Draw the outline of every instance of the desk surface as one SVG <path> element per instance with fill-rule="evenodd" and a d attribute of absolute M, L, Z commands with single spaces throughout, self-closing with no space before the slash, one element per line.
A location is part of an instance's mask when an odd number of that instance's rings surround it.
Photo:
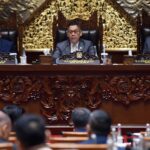
<path fill-rule="evenodd" d="M 7 72 L 16 72 L 14 71 L 21 72 L 25 72 L 23 71 L 32 72 L 42 71 L 45 72 L 67 72 L 87 72 L 85 71 L 92 72 L 105 72 L 109 71 L 114 72 L 138 72 L 140 71 L 150 73 L 150 65 L 144 65 L 140 64 L 130 65 L 117 64 L 111 65 L 34 65 L 29 64 L 25 65 L 0 65 L 0 72 L 6 71 Z"/>

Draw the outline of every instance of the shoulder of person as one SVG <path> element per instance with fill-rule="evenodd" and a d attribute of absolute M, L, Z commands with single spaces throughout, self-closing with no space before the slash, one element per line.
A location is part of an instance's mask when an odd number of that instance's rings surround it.
<path fill-rule="evenodd" d="M 145 38 L 148 39 L 146 40 L 150 41 L 150 36 L 149 36 Z"/>
<path fill-rule="evenodd" d="M 57 46 L 62 46 L 67 44 L 68 43 L 70 42 L 67 40 L 57 43 Z"/>
<path fill-rule="evenodd" d="M 92 41 L 84 39 L 81 38 L 80 41 L 86 44 L 87 44 L 91 45 L 92 43 Z"/>

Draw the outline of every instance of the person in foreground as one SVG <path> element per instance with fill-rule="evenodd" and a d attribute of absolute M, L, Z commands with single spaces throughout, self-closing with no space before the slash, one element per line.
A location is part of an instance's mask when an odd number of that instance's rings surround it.
<path fill-rule="evenodd" d="M 34 115 L 30 114 L 26 114 L 24 115 L 16 121 L 15 128 L 17 138 L 19 142 L 19 144 L 18 144 L 21 149 L 22 150 L 50 150 L 50 148 L 46 144 L 46 140 L 47 136 L 48 136 L 45 129 L 45 124 L 43 119 L 39 116 Z"/>
<path fill-rule="evenodd" d="M 88 140 L 81 142 L 81 144 L 106 144 L 107 142 L 107 138 L 110 132 L 111 128 L 111 124 L 112 122 L 110 117 L 105 111 L 101 110 L 96 110 L 91 113 L 89 121 L 89 125 L 88 129 L 89 135 L 90 136 Z"/>
<path fill-rule="evenodd" d="M 0 111 L 0 143 L 10 143 L 8 140 L 9 134 L 10 136 L 11 126 L 11 121 L 9 117 L 8 118 L 7 114 L 3 113 L 5 112 Z M 16 150 L 17 149 L 15 144 L 14 146 L 13 144 L 13 150 Z"/>
<path fill-rule="evenodd" d="M 8 115 L 10 117 L 12 125 L 12 130 L 14 130 L 14 125 L 17 119 L 19 119 L 25 112 L 25 111 L 22 107 L 15 105 L 7 105 L 1 110 Z"/>
<path fill-rule="evenodd" d="M 144 46 L 143 53 L 146 54 L 150 54 L 150 36 L 148 36 L 145 41 Z"/>
<path fill-rule="evenodd" d="M 82 36 L 82 32 L 79 22 L 76 20 L 72 20 L 69 24 L 67 30 L 67 34 L 68 40 L 66 40 L 57 44 L 53 54 L 53 58 L 55 59 L 60 58 L 65 55 L 71 55 L 71 53 L 73 53 L 79 50 L 83 52 L 83 53 L 87 53 L 89 55 L 94 56 L 96 55 L 96 51 L 93 46 L 93 43 L 91 41 L 80 38 Z"/>
<path fill-rule="evenodd" d="M 87 130 L 86 129 L 86 125 L 87 125 L 89 120 L 90 114 L 91 113 L 90 110 L 86 109 L 88 108 L 79 107 L 77 108 L 76 108 L 72 111 L 72 115 L 71 116 L 74 127 L 74 131 L 77 132 L 86 132 Z"/>

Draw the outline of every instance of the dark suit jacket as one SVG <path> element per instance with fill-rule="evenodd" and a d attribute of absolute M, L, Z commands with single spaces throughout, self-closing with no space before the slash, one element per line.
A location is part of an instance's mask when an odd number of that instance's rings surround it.
<path fill-rule="evenodd" d="M 107 136 L 101 135 L 96 135 L 96 138 L 94 139 L 90 138 L 87 140 L 80 143 L 81 144 L 106 144 L 107 142 Z"/>
<path fill-rule="evenodd" d="M 62 57 L 64 55 L 70 55 L 71 53 L 71 48 L 69 40 L 67 40 L 62 42 L 61 42 L 56 45 L 56 49 L 54 50 L 53 57 L 55 59 Z M 81 39 L 80 38 L 79 44 L 79 48 L 82 47 L 83 52 L 88 53 L 90 55 L 96 55 L 96 51 L 93 46 L 92 42 L 87 40 Z"/>
<path fill-rule="evenodd" d="M 145 41 L 144 46 L 143 53 L 150 53 L 150 36 L 148 36 Z"/>

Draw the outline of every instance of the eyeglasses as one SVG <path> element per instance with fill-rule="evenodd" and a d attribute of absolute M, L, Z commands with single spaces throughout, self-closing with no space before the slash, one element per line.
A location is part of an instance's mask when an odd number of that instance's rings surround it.
<path fill-rule="evenodd" d="M 67 31 L 69 34 L 73 34 L 72 33 L 76 34 L 80 33 L 80 30 L 69 30 Z"/>

